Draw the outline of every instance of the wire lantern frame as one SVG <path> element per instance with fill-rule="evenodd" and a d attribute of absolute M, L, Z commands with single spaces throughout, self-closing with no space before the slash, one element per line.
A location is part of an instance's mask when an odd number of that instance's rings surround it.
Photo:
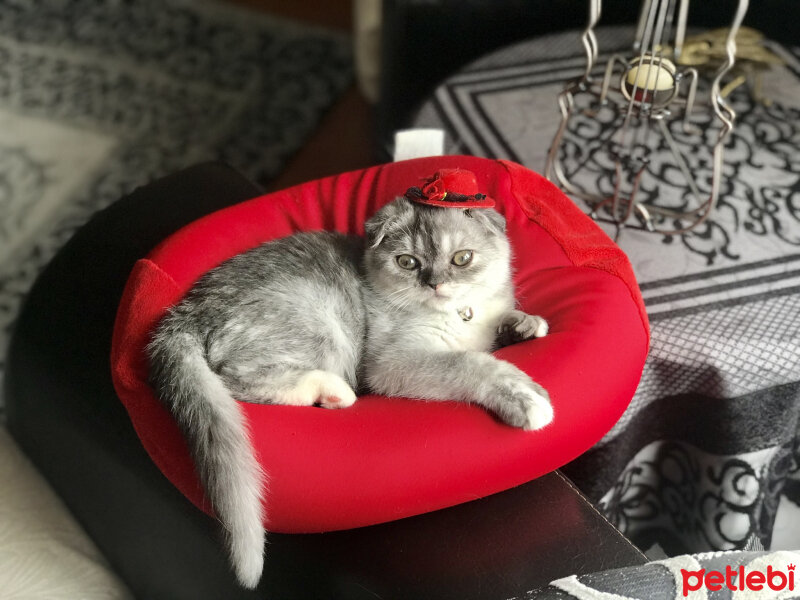
<path fill-rule="evenodd" d="M 724 60 L 712 78 L 707 102 L 698 102 L 698 70 L 692 67 L 681 68 L 680 61 L 686 35 L 689 0 L 643 0 L 631 55 L 615 54 L 607 61 L 602 79 L 592 74 L 598 62 L 599 49 L 595 29 L 601 17 L 602 0 L 590 0 L 588 24 L 581 37 L 586 57 L 586 66 L 583 75 L 567 84 L 558 97 L 561 120 L 548 152 L 544 175 L 574 197 L 581 198 L 589 204 L 591 216 L 596 219 L 609 218 L 617 227 L 617 236 L 623 227 L 632 227 L 669 235 L 683 234 L 696 228 L 709 218 L 717 204 L 723 167 L 724 145 L 734 128 L 736 114 L 721 93 L 723 79 L 735 64 L 736 37 L 748 7 L 748 0 L 739 0 L 726 38 Z M 580 112 L 592 119 L 600 109 L 611 106 L 620 115 L 622 123 L 607 142 L 607 150 L 613 161 L 612 194 L 592 193 L 577 186 L 567 173 L 561 157 L 562 146 L 569 122 L 576 112 L 576 96 L 589 94 L 593 106 Z M 661 206 L 641 198 L 640 187 L 649 163 L 649 141 L 651 130 L 659 131 L 676 166 L 686 181 L 692 206 L 681 209 Z M 695 111 L 703 107 L 710 109 L 720 127 L 712 148 L 710 188 L 706 194 L 702 192 L 688 164 L 682 146 L 671 133 L 668 123 L 680 117 L 682 133 L 700 136 L 702 131 L 691 122 Z"/>

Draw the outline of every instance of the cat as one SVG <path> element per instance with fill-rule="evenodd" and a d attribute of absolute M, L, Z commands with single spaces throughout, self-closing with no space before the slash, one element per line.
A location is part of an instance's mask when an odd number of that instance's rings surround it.
<path fill-rule="evenodd" d="M 546 320 L 516 310 L 511 275 L 511 253 L 503 216 L 492 208 L 442 208 L 418 204 L 402 196 L 380 209 L 365 225 L 365 238 L 326 232 L 301 233 L 267 243 L 232 258 L 205 274 L 159 323 L 147 349 L 152 387 L 176 420 L 188 442 L 200 479 L 225 530 L 228 553 L 240 584 L 253 589 L 261 577 L 265 539 L 261 498 L 266 478 L 254 456 L 243 417 L 235 401 L 345 408 L 355 403 L 357 391 L 432 400 L 456 400 L 479 404 L 510 426 L 536 430 L 552 421 L 553 411 L 546 391 L 513 365 L 488 353 L 499 346 L 548 334 Z"/>

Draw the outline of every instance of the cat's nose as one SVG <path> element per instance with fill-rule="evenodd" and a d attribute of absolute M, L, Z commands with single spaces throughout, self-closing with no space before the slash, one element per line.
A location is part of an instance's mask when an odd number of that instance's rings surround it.
<path fill-rule="evenodd" d="M 441 285 L 441 283 L 428 283 L 428 286 L 435 291 L 437 291 L 440 289 Z"/>

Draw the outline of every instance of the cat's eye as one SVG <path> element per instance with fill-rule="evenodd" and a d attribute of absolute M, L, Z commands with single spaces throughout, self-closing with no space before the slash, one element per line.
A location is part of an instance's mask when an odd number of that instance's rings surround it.
<path fill-rule="evenodd" d="M 457 266 L 466 266 L 472 261 L 473 257 L 473 252 L 470 250 L 460 250 L 453 255 L 452 259 L 452 263 Z"/>
<path fill-rule="evenodd" d="M 405 254 L 397 256 L 396 260 L 398 265 L 402 268 L 408 270 L 413 270 L 419 266 L 419 261 L 412 255 Z"/>

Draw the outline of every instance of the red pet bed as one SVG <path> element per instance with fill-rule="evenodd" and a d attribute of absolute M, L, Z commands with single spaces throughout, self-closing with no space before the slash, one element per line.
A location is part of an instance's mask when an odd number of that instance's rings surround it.
<path fill-rule="evenodd" d="M 579 456 L 603 436 L 626 409 L 640 378 L 649 344 L 648 322 L 628 258 L 569 199 L 542 177 L 514 163 L 449 155 L 394 163 L 330 177 L 269 194 L 206 216 L 172 235 L 134 266 L 119 308 L 112 344 L 112 373 L 115 387 L 147 452 L 170 481 L 199 508 L 210 513 L 185 443 L 175 423 L 148 386 L 144 348 L 151 330 L 169 307 L 176 304 L 201 275 L 228 258 L 264 242 L 300 231 L 321 229 L 363 235 L 363 222 L 382 206 L 442 168 L 462 168 L 475 172 L 480 189 L 497 201 L 497 209 L 506 216 L 514 256 L 516 295 L 522 310 L 545 317 L 551 326 L 549 336 L 502 348 L 496 355 L 519 366 L 549 391 L 555 411 L 554 422 L 541 431 L 527 432 L 508 427 L 479 407 L 453 402 L 428 402 L 376 396 L 361 396 L 354 406 L 341 410 L 250 404 L 241 404 L 252 429 L 254 448 L 269 475 L 266 528 L 278 532 L 320 532 L 375 524 L 443 508 L 501 491 L 536 478 Z"/>

